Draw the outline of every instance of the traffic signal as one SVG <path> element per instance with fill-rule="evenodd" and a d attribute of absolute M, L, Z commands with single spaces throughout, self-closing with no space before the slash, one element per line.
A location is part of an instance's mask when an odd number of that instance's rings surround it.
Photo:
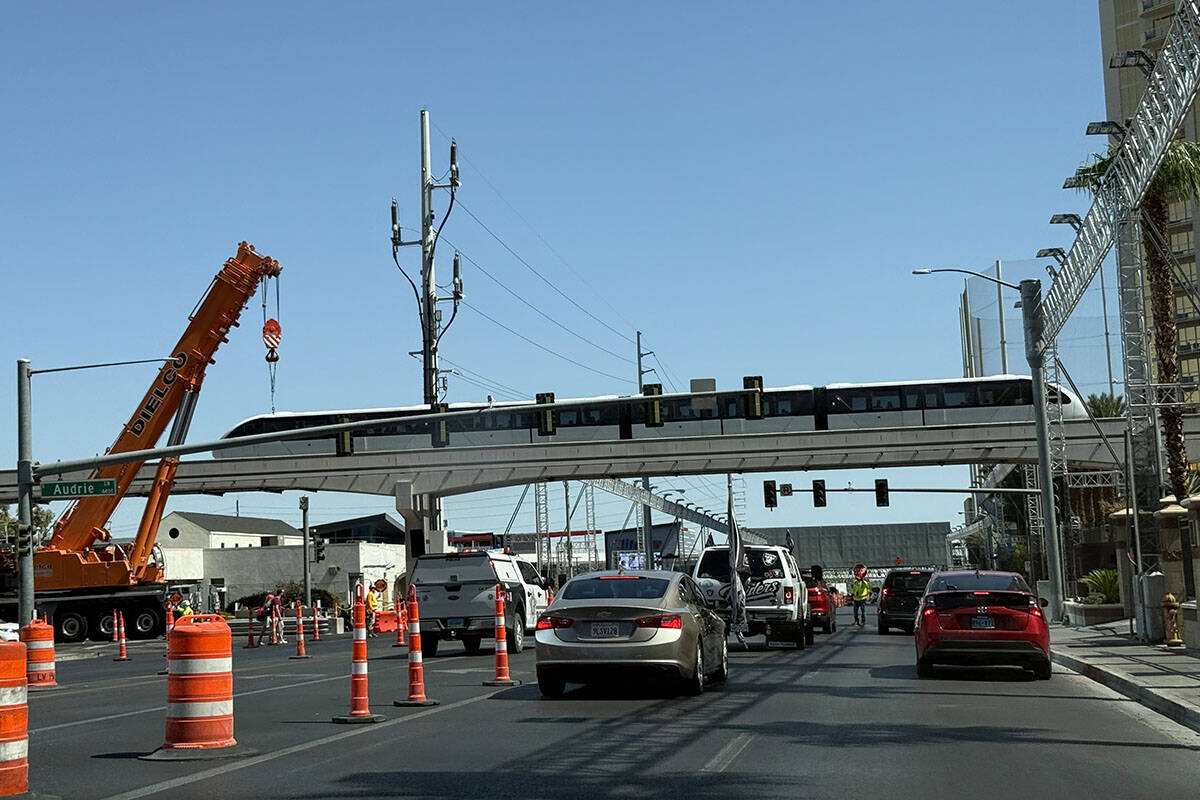
<path fill-rule="evenodd" d="M 825 480 L 814 480 L 812 483 L 812 491 L 814 507 L 826 507 L 827 503 Z"/>
<path fill-rule="evenodd" d="M 314 560 L 318 562 L 325 560 L 325 545 L 326 543 L 324 539 L 320 537 L 314 537 L 313 543 L 314 545 Z"/>
<path fill-rule="evenodd" d="M 766 508 L 776 508 L 778 504 L 776 482 L 773 480 L 764 480 L 763 484 L 764 496 L 764 504 Z"/>
<path fill-rule="evenodd" d="M 889 492 L 887 479 L 875 479 L 875 493 L 876 505 L 879 507 L 885 507 L 889 505 Z"/>
<path fill-rule="evenodd" d="M 538 427 L 538 432 L 539 436 L 544 436 L 555 435 L 556 431 L 555 417 L 555 413 L 551 408 L 537 411 Z M 555 395 L 553 392 L 536 394 L 536 403 L 540 405 L 555 403 Z"/>
<path fill-rule="evenodd" d="M 781 496 L 788 497 L 793 496 L 793 487 L 791 483 L 785 483 L 779 485 L 779 493 Z"/>

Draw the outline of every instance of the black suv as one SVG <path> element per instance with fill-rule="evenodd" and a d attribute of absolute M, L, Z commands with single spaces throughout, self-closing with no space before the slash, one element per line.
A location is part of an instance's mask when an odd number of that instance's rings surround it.
<path fill-rule="evenodd" d="M 877 614 L 878 632 L 886 635 L 892 627 L 902 628 L 908 634 L 913 634 L 916 614 L 927 584 L 934 572 L 932 568 L 920 569 L 894 569 L 886 575 L 878 600 Z"/>

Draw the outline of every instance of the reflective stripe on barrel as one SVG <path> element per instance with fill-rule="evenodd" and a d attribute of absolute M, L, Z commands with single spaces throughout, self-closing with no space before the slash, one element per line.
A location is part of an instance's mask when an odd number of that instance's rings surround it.
<path fill-rule="evenodd" d="M 359 583 L 355 587 L 352 610 L 353 634 L 351 676 L 351 702 L 350 717 L 373 717 L 369 705 L 369 695 L 367 653 L 366 609 L 363 584 Z"/>
<path fill-rule="evenodd" d="M 423 661 L 422 657 L 419 606 L 415 586 L 410 583 L 408 596 L 409 624 L 408 662 L 409 668 L 409 702 L 426 702 L 426 698 L 423 677 Z"/>
<path fill-rule="evenodd" d="M 20 630 L 20 638 L 26 644 L 27 672 L 28 687 L 50 687 L 57 686 L 55 665 L 54 636 L 54 627 L 36 618 Z"/>
<path fill-rule="evenodd" d="M 17 642 L 0 642 L 0 797 L 21 794 L 28 791 L 27 692 L 26 688 L 27 650 L 24 644 Z"/>
<path fill-rule="evenodd" d="M 168 640 L 168 692 L 164 749 L 204 749 L 230 747 L 237 744 L 233 734 L 233 697 L 231 633 L 228 625 L 220 615 L 185 615 L 176 621 Z"/>
<path fill-rule="evenodd" d="M 507 652 L 507 638 L 505 620 L 505 610 L 504 587 L 498 583 L 495 587 L 495 624 L 494 631 L 495 653 L 495 682 L 503 682 L 511 680 L 508 663 Z"/>

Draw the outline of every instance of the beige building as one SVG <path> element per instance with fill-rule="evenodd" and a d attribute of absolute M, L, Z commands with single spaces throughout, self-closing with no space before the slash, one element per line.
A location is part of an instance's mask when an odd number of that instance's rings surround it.
<path fill-rule="evenodd" d="M 1154 55 L 1163 46 L 1165 35 L 1172 21 L 1175 8 L 1174 0 L 1099 0 L 1099 6 L 1106 119 L 1122 123 L 1133 116 L 1146 86 L 1145 76 L 1139 68 L 1109 68 L 1109 59 L 1113 54 L 1142 49 Z M 1200 385 L 1200 314 L 1186 294 L 1197 291 L 1197 272 L 1195 250 L 1198 221 L 1191 199 L 1170 204 L 1168 234 L 1174 255 L 1187 279 L 1187 285 L 1176 285 L 1175 314 L 1179 332 L 1180 378 L 1182 384 Z M 1184 119 L 1184 136 L 1197 142 L 1197 109 L 1195 103 Z"/>

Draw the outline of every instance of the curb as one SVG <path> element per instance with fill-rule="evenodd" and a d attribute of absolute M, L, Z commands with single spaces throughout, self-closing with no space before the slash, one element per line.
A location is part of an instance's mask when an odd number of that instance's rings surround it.
<path fill-rule="evenodd" d="M 1136 701 L 1156 712 L 1171 719 L 1176 722 L 1200 733 L 1200 708 L 1174 700 L 1154 690 L 1141 685 L 1128 678 L 1051 648 L 1051 660 L 1111 689 L 1128 698 Z"/>

